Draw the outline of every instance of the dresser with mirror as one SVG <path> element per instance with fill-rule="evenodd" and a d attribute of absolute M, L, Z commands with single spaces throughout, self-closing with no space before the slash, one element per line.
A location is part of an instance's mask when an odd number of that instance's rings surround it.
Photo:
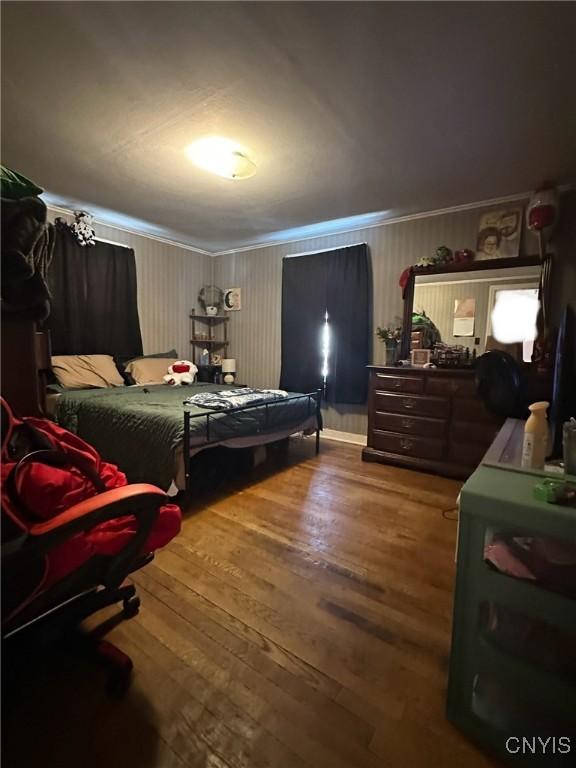
<path fill-rule="evenodd" d="M 411 365 L 373 365 L 369 367 L 368 432 L 364 460 L 381 462 L 461 478 L 467 478 L 480 462 L 505 419 L 488 409 L 478 393 L 475 362 L 487 351 L 499 350 L 511 356 L 521 369 L 531 369 L 536 324 L 535 320 L 541 292 L 541 269 L 538 257 L 525 257 L 412 269 L 405 289 L 402 337 L 398 358 L 403 362 L 429 359 L 436 362 L 436 367 Z M 526 330 L 520 342 L 518 325 L 523 323 Z M 532 321 L 522 319 L 524 313 L 528 318 L 533 311 Z"/>

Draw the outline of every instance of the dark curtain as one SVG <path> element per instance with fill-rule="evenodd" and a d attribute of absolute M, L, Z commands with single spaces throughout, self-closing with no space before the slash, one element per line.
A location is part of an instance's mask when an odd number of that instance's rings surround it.
<path fill-rule="evenodd" d="M 99 242 L 94 246 L 80 246 L 74 237 L 65 226 L 57 226 L 54 253 L 48 276 L 48 281 L 52 296 L 51 315 L 47 323 L 51 333 L 53 354 L 107 354 L 119 357 L 129 357 L 141 355 L 143 350 L 137 305 L 136 267 L 133 249 Z"/>
<path fill-rule="evenodd" d="M 327 401 L 334 403 L 359 404 L 367 402 L 367 367 L 371 359 L 371 271 L 367 246 L 362 244 L 326 252 L 284 259 L 282 293 L 282 359 L 280 387 L 284 390 L 305 392 L 322 387 L 322 356 L 321 335 L 327 310 L 330 333 L 330 352 L 327 385 Z"/>
<path fill-rule="evenodd" d="M 371 270 L 366 243 L 329 252 L 328 289 L 328 318 L 331 339 L 327 393 L 327 400 L 332 403 L 361 404 L 367 400 L 368 373 L 366 367 L 371 361 L 371 325 L 372 309 Z"/>
<path fill-rule="evenodd" d="M 322 387 L 322 360 L 321 337 L 327 302 L 327 262 L 324 253 L 297 257 L 284 258 L 282 273 L 282 305 L 281 372 L 280 387 L 286 391 L 309 392 Z"/>

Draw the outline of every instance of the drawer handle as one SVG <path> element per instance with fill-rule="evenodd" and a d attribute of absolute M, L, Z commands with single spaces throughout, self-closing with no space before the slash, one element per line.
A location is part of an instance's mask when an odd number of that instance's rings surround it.
<path fill-rule="evenodd" d="M 415 420 L 413 418 L 407 417 L 402 417 L 401 422 L 402 426 L 407 429 L 412 429 L 415 424 Z"/>
<path fill-rule="evenodd" d="M 415 401 L 411 398 L 403 398 L 402 401 L 402 406 L 406 409 L 413 409 L 415 405 Z"/>
<path fill-rule="evenodd" d="M 401 448 L 406 451 L 410 451 L 412 449 L 413 445 L 413 441 L 412 441 L 408 439 L 401 439 L 400 442 Z"/>
<path fill-rule="evenodd" d="M 459 391 L 460 389 L 460 383 L 458 382 L 452 381 L 450 385 L 451 392 L 455 393 Z"/>

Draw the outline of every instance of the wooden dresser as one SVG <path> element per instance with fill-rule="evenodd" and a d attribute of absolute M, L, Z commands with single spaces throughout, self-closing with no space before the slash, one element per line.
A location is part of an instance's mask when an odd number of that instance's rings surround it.
<path fill-rule="evenodd" d="M 465 479 L 474 471 L 492 442 L 501 424 L 497 419 L 488 412 L 476 394 L 473 371 L 455 370 L 369 366 L 370 376 L 368 408 L 368 428 L 367 447 L 363 449 L 363 460 L 383 462 Z"/>

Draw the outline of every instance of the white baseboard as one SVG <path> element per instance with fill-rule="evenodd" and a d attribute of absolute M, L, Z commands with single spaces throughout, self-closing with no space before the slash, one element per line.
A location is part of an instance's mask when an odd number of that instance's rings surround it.
<path fill-rule="evenodd" d="M 336 430 L 328 429 L 324 428 L 321 433 L 321 439 L 326 439 L 363 446 L 366 446 L 366 436 L 361 434 L 345 432 Z"/>

